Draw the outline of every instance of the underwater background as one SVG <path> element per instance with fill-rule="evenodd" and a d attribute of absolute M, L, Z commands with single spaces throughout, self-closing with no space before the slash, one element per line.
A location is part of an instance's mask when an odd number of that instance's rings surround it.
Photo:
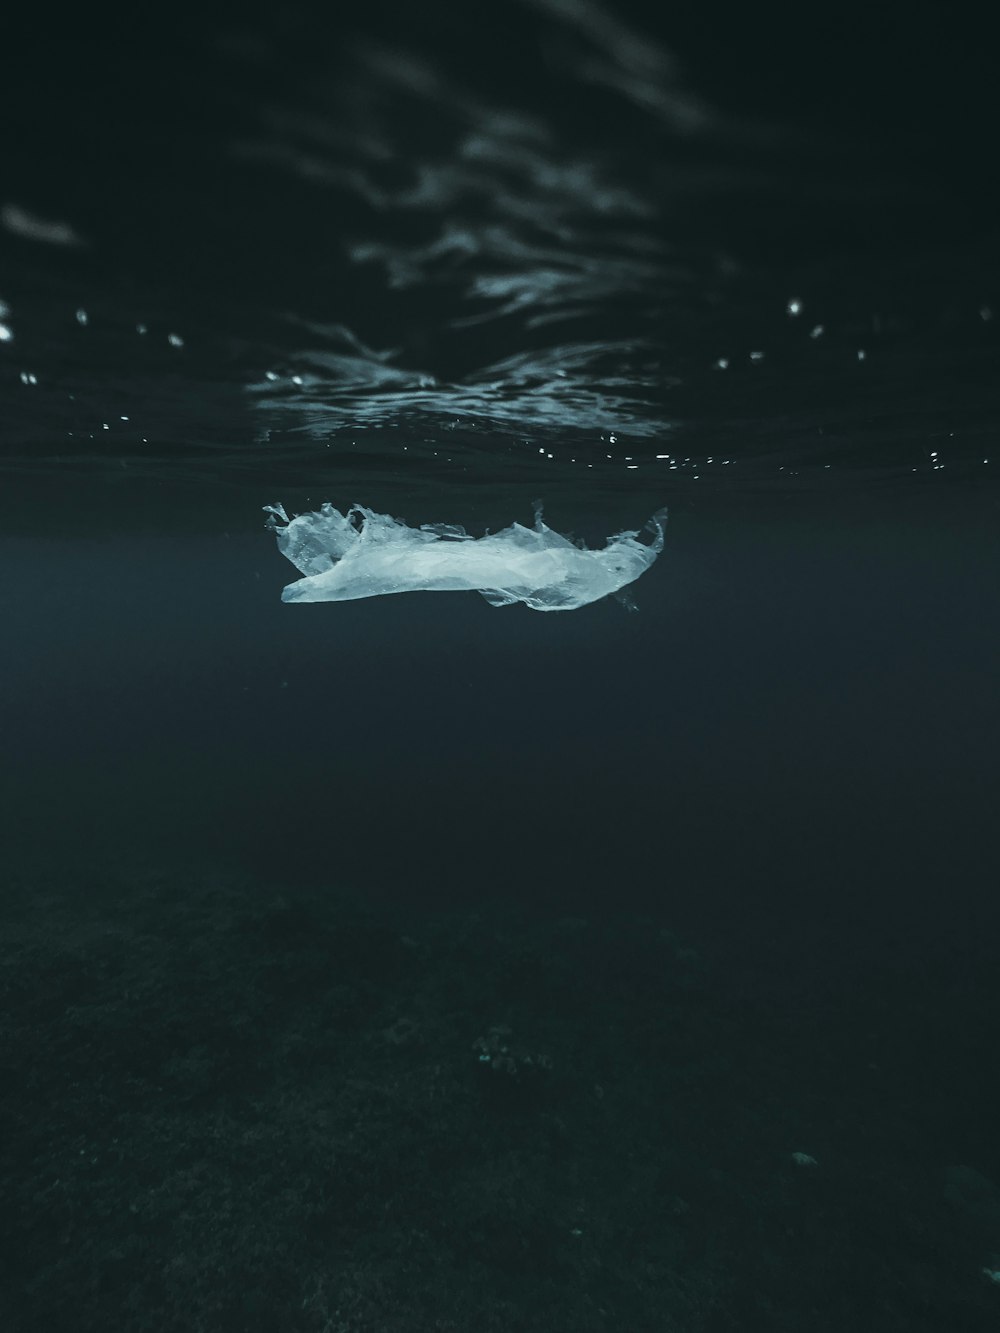
<path fill-rule="evenodd" d="M 437 2 L 423 8 L 175 6 L 155 13 L 29 11 L 6 19 L 0 200 L 0 1319 L 6 1330 L 614 1331 L 988 1330 L 1000 1319 L 998 772 L 1000 348 L 991 50 L 972 6 L 661 8 L 583 0 L 510 0 L 485 8 Z M 483 537 L 543 519 L 572 559 L 666 514 L 663 548 L 622 594 L 551 614 L 462 592 L 409 592 L 300 606 L 281 601 L 298 576 L 276 545 L 272 507 L 307 516 L 326 504 Z"/>

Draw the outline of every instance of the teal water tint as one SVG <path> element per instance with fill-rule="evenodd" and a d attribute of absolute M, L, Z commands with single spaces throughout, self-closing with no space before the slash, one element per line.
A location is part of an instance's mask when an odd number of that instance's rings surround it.
<path fill-rule="evenodd" d="M 477 1316 L 484 1328 L 754 1327 L 764 1320 L 832 1329 L 878 1305 L 877 1328 L 989 1327 L 994 1299 L 993 1091 L 983 1027 L 995 991 L 994 684 L 996 658 L 994 509 L 988 496 L 936 491 L 678 505 L 662 557 L 636 587 L 637 613 L 609 601 L 561 617 L 490 606 L 474 594 L 413 594 L 333 605 L 283 605 L 284 561 L 239 498 L 187 533 L 127 531 L 117 530 L 4 539 L 5 751 L 0 827 L 6 862 L 3 944 L 7 1026 L 5 1296 L 9 1327 L 94 1325 L 112 1311 L 136 1327 L 322 1327 L 346 1306 L 357 1327 L 420 1327 Z"/>
<path fill-rule="evenodd" d="M 996 1127 L 998 680 L 997 249 L 982 148 L 988 42 L 925 5 L 864 14 L 712 11 L 712 31 L 696 16 L 537 0 L 492 10 L 371 7 L 333 20 L 308 5 L 259 16 L 172 13 L 153 43 L 99 27 L 20 41 L 0 93 L 13 135 L 0 184 L 0 1317 L 3 1329 L 601 1333 L 993 1330 L 1000 1296 L 1000 1179 Z M 664 550 L 624 592 L 555 616 L 453 590 L 294 605 L 280 598 L 292 575 L 264 513 L 310 514 L 326 503 L 474 539 L 531 523 L 538 503 L 567 560 L 667 510 Z"/>
<path fill-rule="evenodd" d="M 945 492 L 922 496 L 674 508 L 663 555 L 634 587 L 636 614 L 609 600 L 561 617 L 488 606 L 473 595 L 420 593 L 344 604 L 282 605 L 286 566 L 257 516 L 223 511 L 211 536 L 113 533 L 63 539 L 11 538 L 4 543 L 8 734 L 19 764 L 7 771 L 5 809 L 13 842 L 40 847 L 54 798 L 66 847 L 73 829 L 100 854 L 164 837 L 163 850 L 209 845 L 242 867 L 298 865 L 396 885 L 420 865 L 418 895 L 519 895 L 520 866 L 558 902 L 599 901 L 603 893 L 702 898 L 805 909 L 817 892 L 848 915 L 859 900 L 906 919 L 957 875 L 973 897 L 989 880 L 988 816 L 994 746 L 989 702 L 997 644 L 990 602 L 995 556 L 991 503 Z M 566 503 L 563 526 L 586 533 L 590 516 Z"/>

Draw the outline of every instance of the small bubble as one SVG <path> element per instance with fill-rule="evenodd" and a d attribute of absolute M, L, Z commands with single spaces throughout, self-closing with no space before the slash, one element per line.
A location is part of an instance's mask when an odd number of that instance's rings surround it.
<path fill-rule="evenodd" d="M 791 298 L 786 305 L 786 313 L 792 317 L 799 315 L 802 311 L 802 304 L 800 300 L 796 298 Z"/>
<path fill-rule="evenodd" d="M 990 322 L 993 318 L 993 311 L 991 307 L 987 305 L 983 305 L 979 311 L 980 318 L 985 322 Z"/>
<path fill-rule="evenodd" d="M 857 359 L 860 363 L 866 360 L 866 350 L 862 348 L 857 350 Z"/>
<path fill-rule="evenodd" d="M 0 323 L 0 342 L 12 342 L 14 336 L 11 328 L 7 325 L 3 323 Z"/>
<path fill-rule="evenodd" d="M 145 335 L 148 331 L 148 326 L 142 323 L 137 323 L 135 327 L 136 327 L 136 332 L 141 335 Z"/>
<path fill-rule="evenodd" d="M 721 357 L 714 362 L 714 368 L 724 370 L 729 367 L 729 358 Z"/>
<path fill-rule="evenodd" d="M 75 315 L 76 321 L 82 326 L 86 326 L 89 321 L 89 317 L 87 311 L 82 308 L 76 310 Z"/>
<path fill-rule="evenodd" d="M 36 375 L 30 372 L 22 371 L 20 374 L 20 379 L 23 384 L 28 385 L 37 385 L 38 381 Z"/>
<path fill-rule="evenodd" d="M 175 333 L 169 333 L 167 336 L 167 340 L 170 345 L 176 348 L 180 348 L 184 346 L 184 341 L 182 337 Z"/>
<path fill-rule="evenodd" d="M 765 353 L 762 351 L 750 351 L 750 361 L 757 362 L 764 359 Z"/>
<path fill-rule="evenodd" d="M 825 329 L 822 324 L 816 324 L 810 331 L 809 337 L 814 340 L 823 336 Z"/>

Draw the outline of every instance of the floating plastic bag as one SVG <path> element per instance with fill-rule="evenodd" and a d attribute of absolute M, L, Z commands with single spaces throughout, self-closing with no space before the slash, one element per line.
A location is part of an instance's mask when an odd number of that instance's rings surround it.
<path fill-rule="evenodd" d="M 357 505 L 342 513 L 326 502 L 319 511 L 288 518 L 281 504 L 265 507 L 280 550 L 305 577 L 286 586 L 281 595 L 284 602 L 342 601 L 412 591 L 477 591 L 495 607 L 519 602 L 540 611 L 570 611 L 620 591 L 647 570 L 663 548 L 666 510 L 657 511 L 645 526 L 651 539 L 640 542 L 638 531 L 625 531 L 609 538 L 603 549 L 590 550 L 545 526 L 538 507 L 533 529 L 515 523 L 500 532 L 473 539 L 460 525 L 435 524 L 412 528 L 402 521 Z"/>

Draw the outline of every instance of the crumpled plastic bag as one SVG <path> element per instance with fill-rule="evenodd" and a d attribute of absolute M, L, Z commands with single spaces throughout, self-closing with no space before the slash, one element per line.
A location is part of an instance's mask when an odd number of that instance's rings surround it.
<path fill-rule="evenodd" d="M 280 504 L 264 506 L 280 550 L 305 577 L 283 588 L 284 602 L 344 601 L 404 592 L 427 591 L 477 591 L 495 607 L 520 602 L 539 611 L 572 611 L 611 594 L 618 594 L 650 567 L 663 547 L 666 510 L 657 511 L 644 527 L 651 539 L 639 541 L 639 531 L 624 531 L 609 538 L 603 549 L 590 550 L 545 526 L 539 505 L 532 529 L 515 523 L 501 531 L 474 539 L 459 525 L 429 524 L 417 527 L 356 504 L 343 514 L 328 502 L 318 511 L 289 518 Z"/>

